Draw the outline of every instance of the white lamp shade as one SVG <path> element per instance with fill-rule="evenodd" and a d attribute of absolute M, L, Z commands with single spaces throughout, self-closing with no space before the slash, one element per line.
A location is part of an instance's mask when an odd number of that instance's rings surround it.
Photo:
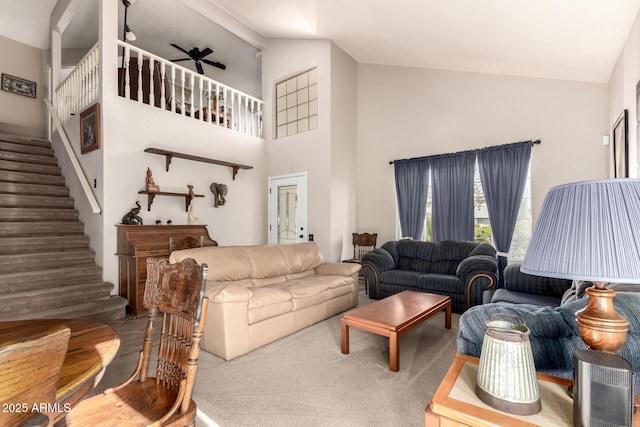
<path fill-rule="evenodd" d="M 545 199 L 531 239 L 521 267 L 522 272 L 535 275 L 567 279 L 575 279 L 599 282 L 640 283 L 640 179 L 612 179 L 580 182 L 558 186 L 551 189 Z"/>

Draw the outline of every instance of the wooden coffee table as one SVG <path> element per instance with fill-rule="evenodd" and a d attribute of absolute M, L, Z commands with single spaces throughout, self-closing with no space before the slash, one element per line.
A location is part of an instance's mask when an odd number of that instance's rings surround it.
<path fill-rule="evenodd" d="M 411 291 L 403 291 L 368 305 L 355 309 L 344 314 L 341 321 L 342 339 L 342 354 L 349 354 L 349 327 L 352 327 L 384 336 L 389 338 L 389 368 L 396 373 L 399 369 L 399 337 L 418 326 L 438 312 L 445 310 L 445 327 L 451 330 L 451 299 L 447 296 Z"/>

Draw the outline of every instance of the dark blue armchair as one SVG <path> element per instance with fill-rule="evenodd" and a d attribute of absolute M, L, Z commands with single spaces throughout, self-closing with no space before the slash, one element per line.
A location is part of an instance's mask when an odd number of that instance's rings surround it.
<path fill-rule="evenodd" d="M 493 303 L 471 308 L 461 315 L 457 340 L 458 353 L 480 357 L 485 331 L 485 323 L 493 314 L 502 313 L 516 315 L 523 319 L 530 332 L 530 339 L 536 370 L 542 372 L 561 377 L 573 379 L 573 361 L 572 357 L 574 349 L 587 347 L 579 336 L 574 313 L 585 306 L 589 297 L 576 297 L 570 288 L 559 307 L 544 306 L 527 304 Z M 614 306 L 619 314 L 626 318 L 629 323 L 629 332 L 624 346 L 616 352 L 630 362 L 634 369 L 634 395 L 640 391 L 640 285 L 611 284 L 609 287 L 617 292 L 614 302 Z"/>

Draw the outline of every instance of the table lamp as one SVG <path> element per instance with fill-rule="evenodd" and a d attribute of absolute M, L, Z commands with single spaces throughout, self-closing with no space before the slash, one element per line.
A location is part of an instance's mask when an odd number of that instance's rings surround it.
<path fill-rule="evenodd" d="M 589 299 L 586 307 L 576 313 L 576 321 L 581 338 L 590 349 L 613 352 L 624 344 L 628 330 L 628 322 L 616 312 L 613 303 L 614 291 L 606 288 L 607 283 L 640 283 L 640 179 L 611 179 L 572 183 L 552 188 L 546 196 L 521 267 L 522 272 L 534 275 L 558 278 L 591 281 L 594 285 L 586 290 Z"/>

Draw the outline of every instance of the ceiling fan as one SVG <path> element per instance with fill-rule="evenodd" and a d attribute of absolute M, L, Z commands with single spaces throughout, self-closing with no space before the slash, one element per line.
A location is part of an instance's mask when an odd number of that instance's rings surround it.
<path fill-rule="evenodd" d="M 219 62 L 214 62 L 203 58 L 214 51 L 208 47 L 201 51 L 199 48 L 195 47 L 188 51 L 179 46 L 175 44 L 171 43 L 171 47 L 172 46 L 188 55 L 188 58 L 182 58 L 171 60 L 173 62 L 178 62 L 182 61 L 193 60 L 195 63 L 198 74 L 204 74 L 204 71 L 201 62 L 210 65 L 217 67 L 225 71 L 226 66 Z"/>

